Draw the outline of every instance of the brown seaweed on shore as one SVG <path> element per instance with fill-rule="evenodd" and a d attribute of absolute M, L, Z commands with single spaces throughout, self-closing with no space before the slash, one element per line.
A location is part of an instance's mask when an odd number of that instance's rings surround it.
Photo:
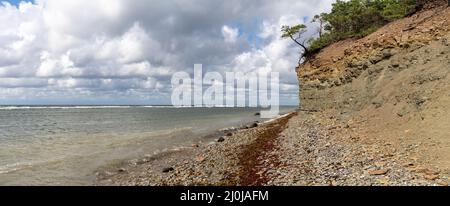
<path fill-rule="evenodd" d="M 297 113 L 291 113 L 285 117 L 281 118 L 277 121 L 271 122 L 266 125 L 265 128 L 259 131 L 258 138 L 251 144 L 242 146 L 241 152 L 238 157 L 239 157 L 239 164 L 241 169 L 236 176 L 225 180 L 224 185 L 234 185 L 257 186 L 261 186 L 267 183 L 269 179 L 261 169 L 263 165 L 260 157 L 269 152 L 275 149 L 276 145 L 276 141 L 280 133 L 285 129 L 288 122 L 293 116 L 297 115 Z M 268 159 L 271 165 L 277 166 L 281 163 L 278 162 L 276 157 Z M 234 179 L 238 182 L 226 182 Z"/>

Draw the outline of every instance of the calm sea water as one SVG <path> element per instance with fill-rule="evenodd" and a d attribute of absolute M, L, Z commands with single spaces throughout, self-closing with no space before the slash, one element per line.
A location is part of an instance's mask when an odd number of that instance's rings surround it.
<path fill-rule="evenodd" d="M 253 114 L 261 110 L 254 108 L 186 108 L 126 106 L 114 107 L 77 107 L 73 106 L 67 107 L 22 107 L 0 106 L 0 185 L 89 185 L 93 183 L 95 176 L 95 171 L 104 166 L 120 162 L 127 159 L 135 158 L 167 149 L 191 145 L 200 141 L 212 141 L 203 138 L 205 135 L 226 127 L 236 126 L 260 119 Z M 282 107 L 282 114 L 291 111 L 296 107 Z"/>

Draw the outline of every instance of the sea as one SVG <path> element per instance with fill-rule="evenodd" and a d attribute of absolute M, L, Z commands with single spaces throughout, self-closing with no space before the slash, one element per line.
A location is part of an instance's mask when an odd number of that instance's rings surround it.
<path fill-rule="evenodd" d="M 0 185 L 92 185 L 95 180 L 95 174 L 100 168 L 147 155 L 154 155 L 164 151 L 190 146 L 194 144 L 215 142 L 214 138 L 210 135 L 224 128 L 237 127 L 256 121 L 266 121 L 255 114 L 260 112 L 261 108 L 177 108 L 170 106 L 72 106 L 0 106 Z M 294 106 L 281 107 L 280 115 L 296 110 Z"/>

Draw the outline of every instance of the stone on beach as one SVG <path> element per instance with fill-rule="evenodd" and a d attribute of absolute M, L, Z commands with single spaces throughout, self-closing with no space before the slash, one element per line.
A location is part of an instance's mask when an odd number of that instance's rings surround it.
<path fill-rule="evenodd" d="M 389 169 L 381 169 L 379 170 L 370 170 L 368 173 L 371 175 L 384 175 L 389 172 Z"/>
<path fill-rule="evenodd" d="M 162 172 L 164 173 L 168 173 L 174 171 L 174 168 L 172 167 L 165 167 L 167 168 L 163 168 Z"/>

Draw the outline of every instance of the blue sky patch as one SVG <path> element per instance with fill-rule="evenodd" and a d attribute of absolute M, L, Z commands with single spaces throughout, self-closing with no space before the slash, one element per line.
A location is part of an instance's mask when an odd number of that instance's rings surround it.
<path fill-rule="evenodd" d="M 0 0 L 2 2 L 7 2 L 13 5 L 17 5 L 16 6 L 20 4 L 21 1 L 30 2 L 34 3 L 34 0 Z"/>

